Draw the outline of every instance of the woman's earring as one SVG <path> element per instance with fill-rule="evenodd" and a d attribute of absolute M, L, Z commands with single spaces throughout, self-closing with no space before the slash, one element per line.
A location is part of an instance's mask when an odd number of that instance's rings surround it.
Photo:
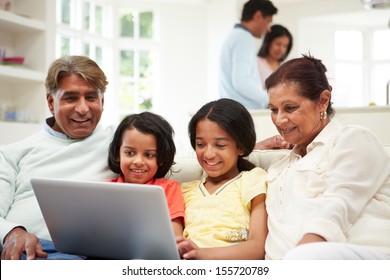
<path fill-rule="evenodd" d="M 327 112 L 325 111 L 323 112 L 321 112 L 320 115 L 320 120 L 325 120 L 327 117 Z"/>

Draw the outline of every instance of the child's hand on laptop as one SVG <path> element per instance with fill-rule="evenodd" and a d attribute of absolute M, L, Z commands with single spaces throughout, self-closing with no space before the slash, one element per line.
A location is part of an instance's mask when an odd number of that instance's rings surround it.
<path fill-rule="evenodd" d="M 205 257 L 204 254 L 204 250 L 206 249 L 200 249 L 195 243 L 190 240 L 185 238 L 182 236 L 176 236 L 176 241 L 179 253 L 181 258 L 183 259 L 192 260 L 196 260 L 207 259 L 206 255 Z"/>

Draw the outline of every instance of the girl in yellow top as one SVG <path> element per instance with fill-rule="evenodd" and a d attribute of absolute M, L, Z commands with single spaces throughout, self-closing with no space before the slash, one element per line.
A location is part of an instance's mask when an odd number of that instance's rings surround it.
<path fill-rule="evenodd" d="M 255 146 L 256 136 L 252 118 L 247 109 L 239 103 L 230 99 L 221 99 L 206 104 L 194 115 L 189 124 L 189 132 L 191 145 L 195 149 L 198 161 L 205 172 L 205 176 L 199 180 L 182 184 L 186 213 L 184 237 L 177 237 L 177 243 L 182 259 L 264 259 L 265 252 L 264 247 L 267 230 L 267 217 L 265 209 L 265 197 L 266 189 L 265 178 L 266 172 L 250 163 L 244 157 L 249 155 Z"/>

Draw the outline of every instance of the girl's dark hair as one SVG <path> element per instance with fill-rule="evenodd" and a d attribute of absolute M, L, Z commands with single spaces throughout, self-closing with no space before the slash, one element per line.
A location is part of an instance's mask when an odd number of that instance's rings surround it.
<path fill-rule="evenodd" d="M 191 144 L 194 150 L 196 149 L 196 128 L 199 121 L 207 119 L 216 123 L 234 139 L 237 144 L 238 148 L 243 150 L 244 154 L 238 158 L 237 165 L 239 171 L 245 171 L 253 169 L 255 165 L 243 158 L 249 155 L 253 151 L 256 141 L 256 135 L 253 120 L 249 112 L 243 105 L 236 101 L 224 98 L 206 104 L 193 116 L 189 123 L 188 130 Z"/>
<path fill-rule="evenodd" d="M 173 139 L 174 131 L 172 127 L 162 116 L 149 112 L 141 112 L 143 113 L 129 115 L 122 120 L 115 132 L 109 147 L 108 162 L 109 168 L 114 172 L 123 176 L 123 174 L 120 168 L 120 148 L 123 141 L 123 135 L 126 130 L 136 129 L 145 134 L 151 134 L 156 138 L 157 148 L 157 161 L 158 169 L 154 177 L 155 178 L 162 178 L 170 171 L 172 166 L 174 163 L 174 157 L 176 152 L 176 148 Z"/>
<path fill-rule="evenodd" d="M 245 21 L 244 22 L 252 20 L 256 12 L 259 11 L 262 13 L 263 17 L 272 16 L 277 13 L 277 9 L 273 4 L 271 1 L 265 0 L 250 0 L 244 4 L 242 12 L 241 21 Z"/>
<path fill-rule="evenodd" d="M 266 79 L 265 84 L 267 91 L 271 88 L 282 83 L 286 84 L 291 83 L 295 84 L 298 88 L 300 95 L 314 101 L 319 99 L 321 93 L 326 90 L 332 91 L 332 87 L 329 85 L 328 80 L 325 74 L 327 70 L 325 66 L 320 60 L 315 58 L 309 54 L 310 55 L 303 55 L 303 57 L 289 60 L 281 65 L 281 66 Z M 329 102 L 327 109 L 328 116 L 332 116 L 334 114 L 334 110 L 332 106 L 332 102 Z"/>
<path fill-rule="evenodd" d="M 289 41 L 289 43 L 285 54 L 279 61 L 279 62 L 283 62 L 287 57 L 291 50 L 293 43 L 293 38 L 291 34 L 288 29 L 281 25 L 276 24 L 271 26 L 271 28 L 270 32 L 267 32 L 265 36 L 261 47 L 258 53 L 258 56 L 263 58 L 267 57 L 269 53 L 269 49 L 272 42 L 274 40 L 279 37 L 286 36 L 288 37 Z"/>

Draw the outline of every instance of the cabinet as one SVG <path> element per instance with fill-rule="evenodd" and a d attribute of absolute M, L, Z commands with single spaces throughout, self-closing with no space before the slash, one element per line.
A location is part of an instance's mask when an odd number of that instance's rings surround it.
<path fill-rule="evenodd" d="M 56 12 L 54 0 L 12 0 L 10 11 L 0 10 L 0 48 L 5 49 L 7 57 L 23 56 L 25 59 L 23 65 L 8 65 L 0 64 L 0 108 L 2 117 L 0 120 L 0 145 L 12 142 L 24 137 L 41 128 L 42 122 L 49 114 L 46 101 L 44 84 L 48 67 L 54 59 L 55 49 L 55 33 L 56 23 L 55 16 Z M 5 117 L 5 111 L 9 114 Z"/>

